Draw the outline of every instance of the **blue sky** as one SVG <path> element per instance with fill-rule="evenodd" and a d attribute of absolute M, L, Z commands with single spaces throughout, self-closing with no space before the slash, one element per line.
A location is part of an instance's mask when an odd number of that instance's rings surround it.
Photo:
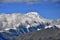
<path fill-rule="evenodd" d="M 29 4 L 22 2 L 18 3 L 20 2 L 16 3 L 4 3 L 0 4 L 0 13 L 11 13 L 9 14 L 14 13 L 23 13 L 34 12 L 38 12 L 42 17 L 50 19 L 55 19 L 60 18 L 60 2 L 51 2 L 41 3 L 33 4 Z"/>

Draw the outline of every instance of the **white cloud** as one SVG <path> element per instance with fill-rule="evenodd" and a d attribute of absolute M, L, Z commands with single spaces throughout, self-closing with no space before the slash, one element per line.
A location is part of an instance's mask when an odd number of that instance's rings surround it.
<path fill-rule="evenodd" d="M 54 1 L 60 1 L 60 0 L 51 0 Z"/>
<path fill-rule="evenodd" d="M 2 3 L 6 3 L 17 2 L 24 2 L 29 4 L 38 3 L 39 3 L 39 0 L 1 0 L 0 2 Z"/>
<path fill-rule="evenodd" d="M 60 0 L 0 0 L 0 2 L 37 2 L 41 1 L 39 2 L 44 1 L 52 1 L 57 2 L 55 1 L 60 1 Z"/>
<path fill-rule="evenodd" d="M 49 0 L 47 1 L 52 1 L 57 2 L 55 1 L 60 1 L 60 0 Z"/>
<path fill-rule="evenodd" d="M 28 4 L 35 4 L 45 2 L 49 2 L 47 1 L 54 2 L 60 2 L 60 0 L 0 0 L 0 3 L 6 3 L 17 2 L 24 2 Z"/>

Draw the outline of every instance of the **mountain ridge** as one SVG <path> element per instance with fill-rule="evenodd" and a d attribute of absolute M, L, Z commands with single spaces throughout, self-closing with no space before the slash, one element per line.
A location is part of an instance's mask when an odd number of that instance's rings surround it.
<path fill-rule="evenodd" d="M 26 29 L 27 28 L 34 26 L 36 27 L 37 26 L 42 23 L 44 24 L 49 23 L 51 25 L 49 26 L 55 25 L 59 27 L 60 28 L 59 26 L 60 24 L 58 25 L 59 24 L 55 24 L 59 22 L 54 23 L 53 21 L 55 20 L 52 20 L 46 19 L 42 17 L 36 12 L 30 12 L 26 14 L 21 14 L 19 13 L 15 14 L 17 13 L 9 14 L 1 14 L 0 17 L 0 28 L 1 26 L 0 30 L 5 31 L 9 30 L 10 29 L 16 29 L 16 28 L 20 26 L 18 25 L 23 25 L 21 24 L 25 25 Z M 49 27 L 48 25 L 47 27 Z"/>

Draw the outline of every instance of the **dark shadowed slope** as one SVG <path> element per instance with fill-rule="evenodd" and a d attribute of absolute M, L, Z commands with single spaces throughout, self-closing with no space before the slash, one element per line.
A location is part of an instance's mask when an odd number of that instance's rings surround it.
<path fill-rule="evenodd" d="M 44 30 L 36 31 L 36 32 L 29 32 L 30 33 L 20 34 L 15 36 L 14 35 L 12 35 L 10 33 L 4 32 L 0 34 L 3 36 L 2 38 L 0 37 L 1 39 L 0 40 L 3 40 L 6 39 L 6 40 L 60 40 L 60 29 L 53 30 L 53 29 L 44 29 Z M 3 37 L 4 39 L 2 39 Z"/>
<path fill-rule="evenodd" d="M 60 29 L 56 30 L 55 30 L 45 29 L 47 30 L 42 30 L 35 32 L 28 33 L 21 36 L 21 35 L 16 37 L 16 40 L 60 40 Z"/>

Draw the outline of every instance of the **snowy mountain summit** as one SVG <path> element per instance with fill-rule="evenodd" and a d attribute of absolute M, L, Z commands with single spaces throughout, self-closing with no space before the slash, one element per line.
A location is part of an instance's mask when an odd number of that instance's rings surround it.
<path fill-rule="evenodd" d="M 17 13 L 7 14 L 0 14 L 0 32 L 6 31 L 11 29 L 15 29 L 16 30 L 20 25 L 24 25 L 24 27 L 28 29 L 28 28 L 32 27 L 36 27 L 41 24 L 44 25 L 44 28 L 48 28 L 54 26 L 52 25 L 58 26 L 59 29 L 60 27 L 59 28 L 60 24 L 54 24 L 56 23 L 52 21 L 54 20 L 49 20 L 42 17 L 36 12 L 30 12 L 26 14 Z M 38 28 L 38 30 L 39 30 L 39 29 Z"/>

